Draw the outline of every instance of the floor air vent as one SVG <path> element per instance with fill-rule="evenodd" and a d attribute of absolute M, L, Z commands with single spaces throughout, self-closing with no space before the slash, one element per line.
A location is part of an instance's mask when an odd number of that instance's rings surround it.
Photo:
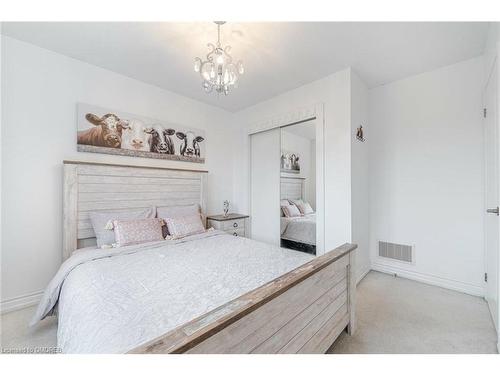
<path fill-rule="evenodd" d="M 382 257 L 396 260 L 409 263 L 413 263 L 413 255 L 412 246 L 408 245 L 398 244 L 389 242 L 379 241 L 379 256 Z"/>

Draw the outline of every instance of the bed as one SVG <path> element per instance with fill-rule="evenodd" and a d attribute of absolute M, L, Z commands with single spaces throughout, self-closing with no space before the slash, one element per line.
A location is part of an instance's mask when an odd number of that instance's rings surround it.
<path fill-rule="evenodd" d="M 280 217 L 281 238 L 287 240 L 314 246 L 316 245 L 316 213 L 313 213 L 298 217 Z"/>
<path fill-rule="evenodd" d="M 296 217 L 286 217 L 282 214 L 280 220 L 281 240 L 291 241 L 295 243 L 307 245 L 314 248 L 316 244 L 316 213 L 312 213 L 304 216 Z M 302 177 L 289 177 L 281 176 L 280 189 L 280 200 L 286 200 L 290 201 L 301 200 L 305 200 L 305 179 Z"/>
<path fill-rule="evenodd" d="M 88 224 L 88 210 L 122 209 L 154 205 L 199 203 L 204 212 L 206 201 L 206 172 L 72 162 L 64 162 L 64 233 L 63 264 L 47 288 L 32 323 L 52 314 L 58 314 L 58 345 L 64 353 L 324 353 L 345 328 L 351 335 L 355 329 L 355 279 L 353 271 L 355 245 L 345 244 L 319 257 L 277 247 L 213 230 L 179 239 L 108 249 L 95 248 L 92 229 Z"/>

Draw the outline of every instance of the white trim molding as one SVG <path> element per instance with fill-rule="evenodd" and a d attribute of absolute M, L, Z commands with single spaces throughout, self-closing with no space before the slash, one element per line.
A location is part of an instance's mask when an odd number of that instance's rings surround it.
<path fill-rule="evenodd" d="M 371 269 L 372 268 L 368 267 L 362 271 L 358 277 L 357 275 L 356 285 L 358 285 L 365 277 L 371 270 Z"/>
<path fill-rule="evenodd" d="M 253 134 L 264 131 L 276 128 L 295 123 L 309 120 L 320 117 L 323 117 L 324 105 L 323 103 L 321 103 L 308 107 L 300 108 L 283 113 L 267 119 L 261 121 L 252 125 L 248 129 L 248 134 Z"/>
<path fill-rule="evenodd" d="M 373 270 L 393 275 L 395 274 L 400 277 L 448 289 L 476 296 L 484 297 L 484 287 L 459 281 L 413 271 L 398 267 L 399 266 L 373 262 L 371 268 Z"/>
<path fill-rule="evenodd" d="M 1 301 L 0 310 L 1 314 L 19 310 L 38 304 L 43 294 L 43 290 L 39 291 L 22 295 L 17 297 L 12 298 Z"/>

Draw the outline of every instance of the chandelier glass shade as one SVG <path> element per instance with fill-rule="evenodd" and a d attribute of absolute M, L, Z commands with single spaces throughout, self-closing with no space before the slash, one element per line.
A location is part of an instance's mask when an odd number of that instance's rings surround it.
<path fill-rule="evenodd" d="M 226 22 L 220 21 L 216 21 L 218 32 L 218 37 L 216 45 L 208 43 L 209 52 L 204 60 L 198 57 L 195 58 L 194 67 L 195 72 L 199 73 L 202 78 L 202 87 L 208 94 L 214 90 L 218 93 L 228 94 L 231 87 L 236 85 L 240 75 L 244 74 L 244 68 L 241 60 L 234 64 L 230 52 L 232 46 L 228 45 L 223 48 L 220 39 L 220 27 Z"/>

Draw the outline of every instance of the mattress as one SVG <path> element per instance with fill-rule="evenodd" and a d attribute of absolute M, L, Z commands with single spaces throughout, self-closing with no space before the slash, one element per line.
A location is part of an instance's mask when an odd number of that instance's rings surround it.
<path fill-rule="evenodd" d="M 212 231 L 175 241 L 163 241 L 149 244 L 110 249 L 91 249 L 78 252 L 65 261 L 47 288 L 32 322 L 33 325 L 48 315 L 58 313 L 58 347 L 65 353 L 123 353 L 159 336 L 256 288 L 288 272 L 313 259 L 311 255 L 266 244 L 216 231 Z"/>
<path fill-rule="evenodd" d="M 281 217 L 281 238 L 310 245 L 316 245 L 316 214 L 314 213 L 298 217 Z"/>

